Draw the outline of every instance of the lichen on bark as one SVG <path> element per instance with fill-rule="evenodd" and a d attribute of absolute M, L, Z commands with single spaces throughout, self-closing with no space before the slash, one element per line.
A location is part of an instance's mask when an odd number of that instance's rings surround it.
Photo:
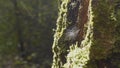
<path fill-rule="evenodd" d="M 60 40 L 62 35 L 63 35 L 64 30 L 66 29 L 67 23 L 67 7 L 69 0 L 61 0 L 61 3 L 59 7 L 59 12 L 57 21 L 57 25 L 56 23 L 57 27 L 54 35 L 54 40 L 52 49 L 54 54 L 53 57 L 53 61 L 52 68 L 61 68 L 63 64 L 63 62 L 61 60 L 61 54 L 62 54 L 64 50 L 64 46 L 65 46 L 61 41 L 63 40 Z"/>

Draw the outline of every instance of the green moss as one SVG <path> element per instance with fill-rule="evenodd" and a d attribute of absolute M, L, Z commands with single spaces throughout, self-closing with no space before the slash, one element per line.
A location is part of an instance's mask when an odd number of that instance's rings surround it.
<path fill-rule="evenodd" d="M 66 52 L 66 49 L 64 48 L 65 46 L 66 45 L 61 42 L 63 41 L 61 37 L 62 37 L 63 33 L 67 26 L 67 7 L 69 0 L 62 0 L 61 6 L 60 4 L 59 7 L 59 12 L 57 22 L 56 26 L 57 25 L 56 31 L 54 36 L 54 40 L 52 49 L 54 54 L 53 59 L 53 61 L 52 68 L 61 68 L 63 64 L 64 63 L 60 60 L 62 60 L 61 57 L 64 52 Z"/>
<path fill-rule="evenodd" d="M 115 11 L 116 15 L 115 13 L 116 22 L 115 29 L 114 35 L 115 33 L 115 41 L 113 49 L 112 48 L 113 53 L 111 55 L 110 53 L 110 58 L 112 63 L 115 67 L 120 68 L 120 60 L 119 62 L 120 58 L 120 8 L 117 8 L 117 11 Z M 115 4 L 115 5 L 119 4 L 117 2 L 120 2 L 120 1 L 117 1 Z"/>
<path fill-rule="evenodd" d="M 93 3 L 92 5 L 94 9 L 93 10 L 94 18 L 93 20 L 94 22 L 93 28 L 94 27 L 93 33 L 94 31 L 93 38 L 94 36 L 93 46 L 90 48 L 92 48 L 91 51 L 91 58 L 99 59 L 103 59 L 107 57 L 111 52 L 110 50 L 113 48 L 115 40 L 113 32 L 114 32 L 116 22 L 115 21 L 114 16 L 113 12 L 114 14 L 114 3 L 112 3 L 108 0 L 102 0 L 100 1 L 96 4 Z"/>
<path fill-rule="evenodd" d="M 93 35 L 94 39 L 93 40 L 93 44 L 91 48 L 91 50 L 90 59 L 94 60 L 109 59 L 109 60 L 111 64 L 112 65 L 116 68 L 119 68 L 120 67 L 119 63 L 120 65 L 120 62 L 117 60 L 120 60 L 119 56 L 120 57 L 119 53 L 120 55 L 120 45 L 119 47 L 120 43 L 119 44 L 120 40 L 120 28 L 119 24 L 120 26 L 119 20 L 120 22 L 120 9 L 118 9 L 116 13 L 115 8 L 117 1 L 118 0 L 110 2 L 109 0 L 100 0 L 102 1 L 98 1 L 100 2 L 96 4 L 92 4 L 94 9 L 93 10 L 94 18 L 93 20 L 94 24 L 93 28 L 94 26 Z M 92 62 L 91 60 L 88 65 L 90 67 L 91 67 L 91 63 L 93 63 L 94 66 L 97 63 L 94 63 L 95 61 Z M 95 68 L 97 67 L 93 67 L 91 68 Z M 114 14 L 115 13 L 117 14 Z"/>

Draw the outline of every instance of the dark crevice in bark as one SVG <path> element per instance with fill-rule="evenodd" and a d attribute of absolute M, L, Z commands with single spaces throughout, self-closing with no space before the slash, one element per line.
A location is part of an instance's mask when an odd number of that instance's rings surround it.
<path fill-rule="evenodd" d="M 70 25 L 75 25 L 77 20 L 79 8 L 81 3 L 81 0 L 70 0 L 72 1 L 68 3 L 68 12 L 67 17 L 69 23 L 70 21 Z"/>

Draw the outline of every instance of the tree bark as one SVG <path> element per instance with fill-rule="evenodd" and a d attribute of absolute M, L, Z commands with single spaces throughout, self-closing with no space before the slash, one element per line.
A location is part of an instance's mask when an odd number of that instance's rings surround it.
<path fill-rule="evenodd" d="M 120 1 L 106 0 L 67 0 L 63 0 L 61 3 L 60 11 L 59 12 L 59 16 L 57 22 L 57 27 L 56 32 L 54 36 L 53 51 L 54 54 L 53 59 L 53 63 L 52 68 L 93 68 L 118 68 L 120 67 L 119 62 L 120 58 L 118 58 L 120 53 L 119 49 L 120 49 L 119 45 L 120 39 L 120 22 L 119 24 L 120 16 Z M 79 27 L 79 31 L 80 30 L 74 43 L 72 41 L 72 43 L 67 41 L 67 43 L 64 39 L 66 36 L 66 32 L 71 26 L 72 25 Z M 75 9 L 77 9 L 78 8 L 78 12 L 72 12 L 74 9 L 74 8 L 72 9 L 70 11 L 71 3 L 73 7 L 74 2 L 75 3 L 79 3 L 79 7 L 76 7 Z M 73 18 L 78 18 L 76 19 L 71 19 Z M 73 16 L 76 15 L 77 17 Z M 74 21 L 75 20 L 77 21 Z"/>

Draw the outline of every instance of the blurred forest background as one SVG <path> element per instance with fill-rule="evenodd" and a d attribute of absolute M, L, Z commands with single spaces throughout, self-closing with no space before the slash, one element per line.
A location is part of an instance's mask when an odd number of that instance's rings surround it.
<path fill-rule="evenodd" d="M 57 15 L 57 10 L 58 12 L 57 5 L 57 0 L 0 0 L 0 68 L 50 68 L 52 63 L 52 53 L 51 49 L 53 40 L 53 35 L 54 33 L 53 28 L 55 28 L 55 26 Z"/>

